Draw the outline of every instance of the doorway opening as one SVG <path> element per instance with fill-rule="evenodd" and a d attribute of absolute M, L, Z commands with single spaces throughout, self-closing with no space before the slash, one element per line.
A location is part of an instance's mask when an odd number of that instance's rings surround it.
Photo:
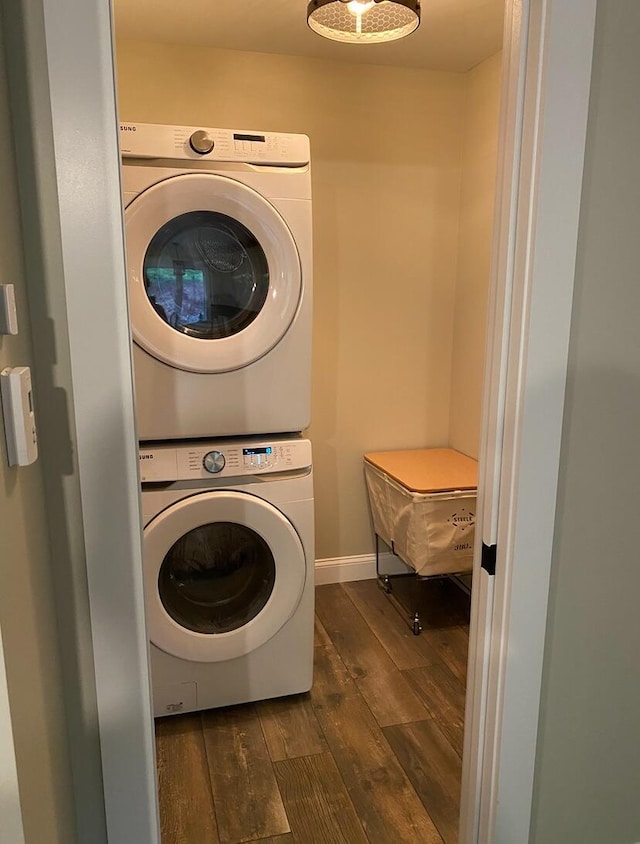
<path fill-rule="evenodd" d="M 240 45 L 241 23 L 220 28 L 220 41 L 205 46 L 199 38 L 203 22 L 193 13 L 191 33 L 179 44 L 177 22 L 173 41 L 158 35 L 151 13 L 137 31 L 131 3 L 116 5 L 116 51 L 121 121 L 305 133 L 311 137 L 314 228 L 314 348 L 312 440 L 315 476 L 317 559 L 342 572 L 358 558 L 371 557 L 373 538 L 362 469 L 365 451 L 446 445 L 478 458 L 501 77 L 500 41 L 481 47 L 475 59 L 437 58 L 431 67 L 401 59 L 383 64 L 371 50 L 364 62 L 346 49 L 327 57 L 272 50 L 273 32 L 264 27 L 257 40 Z M 396 742 L 395 758 L 410 758 L 412 746 L 439 747 L 447 774 L 433 786 L 447 791 L 439 807 L 425 808 L 433 840 L 457 841 L 457 792 L 460 775 L 468 613 L 463 592 L 432 582 L 424 582 L 425 629 L 419 642 L 401 632 L 374 581 L 365 579 L 318 586 L 319 644 L 334 682 L 358 689 L 366 711 L 375 719 L 382 738 L 369 737 L 369 747 Z M 303 699 L 296 714 L 283 715 L 284 703 L 267 702 L 252 727 L 245 719 L 246 712 L 229 712 L 228 736 L 255 735 L 246 771 L 267 751 L 282 806 L 287 805 L 287 777 L 303 777 L 303 765 L 325 764 L 327 770 L 307 772 L 310 782 L 359 778 L 356 770 L 349 776 L 336 754 L 325 760 L 328 736 L 309 699 Z M 220 765 L 227 751 L 215 713 L 205 716 L 175 716 L 160 724 L 158 734 L 159 783 L 176 807 L 176 781 L 193 791 L 195 773 L 211 782 L 211 813 L 203 812 L 203 823 L 221 825 L 219 805 L 230 804 L 229 794 L 216 800 L 216 777 L 241 764 L 239 756 Z M 312 724 L 316 750 L 310 753 L 271 748 L 268 732 L 297 736 L 301 723 Z M 289 834 L 279 807 L 275 826 L 264 826 L 254 819 L 255 839 Z M 389 654 L 389 636 L 414 653 L 413 662 L 398 664 Z M 398 710 L 394 683 L 407 688 L 404 713 Z M 400 782 L 411 792 L 417 791 L 409 771 L 401 765 Z M 392 714 L 375 708 L 377 696 L 394 705 Z M 377 630 L 371 619 L 386 617 L 391 633 Z M 439 696 L 440 723 L 434 727 L 433 700 Z M 502 27 L 503 6 L 496 2 L 493 12 Z M 336 646 L 347 639 L 355 643 L 351 650 Z M 430 677 L 439 674 L 441 683 L 432 689 Z M 188 756 L 193 762 L 188 772 L 181 766 Z M 240 821 L 235 810 L 228 824 Z M 341 663 L 347 674 L 334 674 Z M 422 26 L 430 26 L 426 9 Z"/>

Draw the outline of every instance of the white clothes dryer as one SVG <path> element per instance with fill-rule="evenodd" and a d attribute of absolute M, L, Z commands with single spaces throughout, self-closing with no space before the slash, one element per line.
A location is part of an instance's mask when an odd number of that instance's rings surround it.
<path fill-rule="evenodd" d="M 145 606 L 149 638 L 154 713 L 155 717 L 307 692 L 312 685 L 314 608 L 314 529 L 311 448 L 308 439 L 282 438 L 248 439 L 153 446 L 139 450 L 142 487 Z"/>
<path fill-rule="evenodd" d="M 312 283 L 312 241 L 310 155 L 307 136 L 129 123 L 120 126 L 130 312 L 131 316 L 138 433 L 140 441 L 149 441 L 303 431 L 310 422 Z"/>

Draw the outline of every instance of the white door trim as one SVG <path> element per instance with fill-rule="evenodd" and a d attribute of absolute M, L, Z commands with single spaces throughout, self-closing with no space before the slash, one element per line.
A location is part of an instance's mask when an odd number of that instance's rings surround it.
<path fill-rule="evenodd" d="M 0 816 L 1 820 L 0 835 L 0 844 L 24 844 L 24 834 L 14 746 L 13 732 L 10 713 L 2 638 L 0 630 Z"/>
<path fill-rule="evenodd" d="M 525 91 L 515 239 L 510 324 L 504 324 L 508 333 L 507 372 L 497 529 L 497 560 L 488 659 L 473 680 L 476 690 L 486 680 L 486 716 L 482 759 L 464 758 L 465 774 L 470 783 L 468 765 L 482 763 L 477 825 L 472 838 L 467 823 L 461 844 L 525 844 L 529 841 L 545 635 L 573 290 L 595 24 L 596 0 L 531 0 L 521 8 L 527 19 Z"/>
<path fill-rule="evenodd" d="M 4 7 L 16 42 L 23 42 L 10 84 L 13 102 L 21 105 L 22 147 L 17 151 L 24 224 L 40 235 L 43 251 L 27 276 L 30 297 L 46 301 L 55 287 L 55 305 L 49 303 L 47 330 L 62 336 L 60 346 L 69 351 L 72 391 L 57 391 L 70 416 L 68 433 L 75 460 L 55 466 L 58 473 L 75 474 L 82 503 L 80 541 L 69 552 L 69 559 L 56 561 L 66 572 L 85 557 L 89 604 L 84 583 L 72 583 L 73 594 L 57 598 L 58 614 L 82 617 L 83 626 L 76 639 L 65 643 L 75 653 L 63 655 L 78 664 L 73 707 L 80 698 L 80 707 L 67 712 L 78 838 L 95 842 L 154 844 L 159 841 L 153 727 L 143 595 L 140 503 L 127 300 L 110 6 L 105 0 L 22 0 Z M 43 372 L 67 363 L 40 357 L 35 368 Z M 85 782 L 91 782 L 91 805 L 87 806 Z"/>
<path fill-rule="evenodd" d="M 121 188 L 110 5 L 102 0 L 44 0 L 43 6 L 65 282 L 78 468 L 81 489 L 107 832 L 108 842 L 156 842 L 158 833 L 153 726 L 143 592 L 141 526 L 137 441 L 134 419 L 130 333 L 127 304 Z"/>
<path fill-rule="evenodd" d="M 498 520 L 510 318 L 513 289 L 516 214 L 518 202 L 528 27 L 528 0 L 506 0 L 503 43 L 502 80 L 490 286 L 488 308 L 479 472 L 478 525 L 474 563 L 470 635 L 460 816 L 460 844 L 470 844 L 478 841 L 481 804 L 482 771 L 484 755 L 488 673 L 495 579 L 482 568 L 482 546 L 493 547 L 497 544 Z"/>

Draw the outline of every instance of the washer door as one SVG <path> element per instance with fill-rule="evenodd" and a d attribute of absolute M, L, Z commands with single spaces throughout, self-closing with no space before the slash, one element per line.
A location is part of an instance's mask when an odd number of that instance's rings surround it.
<path fill-rule="evenodd" d="M 302 282 L 299 256 L 291 232 L 278 211 L 256 191 L 233 179 L 208 173 L 192 173 L 168 178 L 147 189 L 129 204 L 125 211 L 130 308 L 134 341 L 155 358 L 178 369 L 207 373 L 223 372 L 246 367 L 270 351 L 286 333 L 298 308 Z"/>
<path fill-rule="evenodd" d="M 179 658 L 203 662 L 215 662 L 243 656 L 264 644 L 290 619 L 300 600 L 306 577 L 305 554 L 297 532 L 282 513 L 266 501 L 251 495 L 230 491 L 213 491 L 192 496 L 166 508 L 144 528 L 145 600 L 150 641 L 157 647 Z"/>

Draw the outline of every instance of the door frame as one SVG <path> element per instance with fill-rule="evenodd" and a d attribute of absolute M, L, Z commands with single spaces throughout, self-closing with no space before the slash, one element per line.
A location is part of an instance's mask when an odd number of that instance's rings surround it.
<path fill-rule="evenodd" d="M 110 2 L 106 0 L 0 0 L 1 21 L 7 32 L 8 78 L 25 250 L 26 286 L 34 329 L 34 398 L 37 418 L 40 397 L 56 401 L 67 430 L 39 425 L 40 461 L 57 480 L 53 487 L 62 504 L 45 488 L 45 501 L 49 514 L 73 517 L 73 537 L 52 547 L 56 572 L 66 577 L 55 595 L 63 661 L 63 684 L 77 840 L 101 844 L 135 841 L 144 844 L 159 842 L 154 735 L 143 594 L 141 515 L 128 312 Z M 43 408 L 42 421 L 52 408 Z"/>
<path fill-rule="evenodd" d="M 104 0 L 20 0 L 27 53 L 47 56 L 47 64 L 25 68 L 40 118 L 33 132 L 50 131 L 54 174 L 58 199 L 46 207 L 58 215 L 61 230 L 50 233 L 63 259 L 73 391 L 73 412 L 81 490 L 106 825 L 111 844 L 133 840 L 147 844 L 159 841 L 147 645 L 144 621 L 139 498 L 126 289 L 110 4 Z M 500 478 L 498 564 L 488 674 L 483 667 L 490 714 L 482 730 L 486 749 L 470 781 L 483 786 L 471 807 L 474 818 L 487 806 L 488 823 L 463 842 L 518 844 L 528 841 L 557 478 L 586 117 L 596 0 L 506 0 L 512 27 L 536 18 L 538 43 L 530 31 L 519 47 L 528 60 L 523 105 L 524 125 L 533 131 L 512 176 L 518 183 L 517 218 L 509 214 L 500 225 L 515 226 L 513 293 L 509 324 L 508 359 Z M 101 283 L 89 287 L 85 281 L 99 259 Z M 100 311 L 96 337 L 96 324 L 86 316 Z M 120 556 L 113 561 L 114 532 Z M 483 693 L 479 675 L 473 687 Z M 466 753 L 465 770 L 473 762 Z M 93 840 L 104 840 L 103 830 Z"/>
<path fill-rule="evenodd" d="M 499 171 L 496 203 L 488 357 L 486 366 L 479 503 L 481 531 L 474 561 L 474 594 L 471 625 L 467 722 L 473 726 L 465 734 L 460 844 L 527 844 L 532 811 L 536 752 L 565 391 L 597 0 L 515 0 L 507 4 Z M 495 575 L 489 575 L 483 566 L 481 542 L 495 549 Z"/>

